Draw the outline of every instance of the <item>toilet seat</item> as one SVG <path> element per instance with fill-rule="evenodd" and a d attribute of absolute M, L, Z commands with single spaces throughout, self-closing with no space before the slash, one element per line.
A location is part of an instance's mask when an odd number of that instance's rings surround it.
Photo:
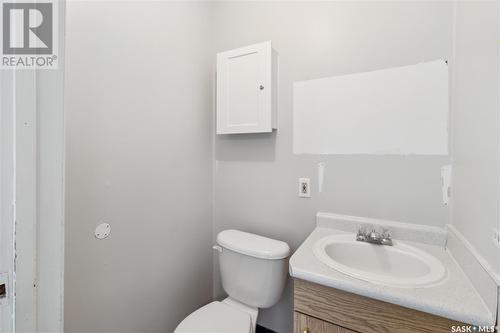
<path fill-rule="evenodd" d="M 200 332 L 207 333 L 251 333 L 251 318 L 249 314 L 233 307 L 222 302 L 215 301 L 215 302 L 210 303 L 197 310 L 184 319 L 177 327 L 174 333 L 196 333 Z"/>

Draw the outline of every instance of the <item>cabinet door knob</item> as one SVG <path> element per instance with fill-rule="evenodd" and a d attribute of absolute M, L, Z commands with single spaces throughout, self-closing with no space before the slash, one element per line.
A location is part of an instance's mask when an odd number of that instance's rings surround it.
<path fill-rule="evenodd" d="M 259 88 L 260 90 L 264 90 L 264 86 L 262 85 L 260 85 Z"/>

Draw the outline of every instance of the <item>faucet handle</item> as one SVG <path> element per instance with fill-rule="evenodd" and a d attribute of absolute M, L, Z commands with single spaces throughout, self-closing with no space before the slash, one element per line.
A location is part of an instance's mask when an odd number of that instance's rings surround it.
<path fill-rule="evenodd" d="M 363 241 L 367 239 L 367 234 L 368 234 L 367 230 L 365 226 L 360 225 L 357 232 L 356 239 L 359 241 Z"/>
<path fill-rule="evenodd" d="M 381 242 L 384 246 L 385 245 L 393 246 L 393 243 L 392 236 L 389 230 L 385 229 L 383 233 Z"/>
<path fill-rule="evenodd" d="M 388 229 L 384 228 L 382 233 L 382 237 L 386 239 L 391 239 L 392 237 L 391 233 Z"/>
<path fill-rule="evenodd" d="M 378 232 L 376 228 L 372 228 L 372 230 L 369 234 L 369 238 L 374 241 L 377 241 L 382 238 L 382 233 Z"/>

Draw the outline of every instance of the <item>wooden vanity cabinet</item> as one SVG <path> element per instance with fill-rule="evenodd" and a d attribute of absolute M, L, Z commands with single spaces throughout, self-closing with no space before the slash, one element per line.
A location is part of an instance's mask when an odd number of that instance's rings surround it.
<path fill-rule="evenodd" d="M 355 331 L 350 330 L 322 320 L 317 318 L 306 315 L 299 312 L 294 312 L 294 333 L 355 333 Z"/>
<path fill-rule="evenodd" d="M 294 279 L 294 333 L 422 333 L 450 333 L 452 325 L 467 325 L 452 320 L 389 303 L 313 283 L 298 279 Z"/>

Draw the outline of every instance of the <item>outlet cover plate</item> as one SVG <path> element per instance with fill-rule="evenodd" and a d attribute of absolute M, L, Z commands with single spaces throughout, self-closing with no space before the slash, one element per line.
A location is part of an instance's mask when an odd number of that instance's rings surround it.
<path fill-rule="evenodd" d="M 311 197 L 310 178 L 299 178 L 299 197 L 304 198 L 309 198 Z"/>

